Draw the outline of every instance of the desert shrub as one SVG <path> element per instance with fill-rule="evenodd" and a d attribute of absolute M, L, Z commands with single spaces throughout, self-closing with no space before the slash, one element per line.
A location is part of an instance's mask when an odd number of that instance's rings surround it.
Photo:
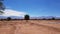
<path fill-rule="evenodd" d="M 52 16 L 52 20 L 55 20 L 54 16 L 53 18 Z"/>
<path fill-rule="evenodd" d="M 0 21 L 3 21 L 3 19 L 0 19 Z"/>
<path fill-rule="evenodd" d="M 29 15 L 25 15 L 24 18 L 25 20 L 29 20 L 30 18 L 30 16 Z"/>
<path fill-rule="evenodd" d="M 46 20 L 51 20 L 51 18 L 50 18 Z"/>
<path fill-rule="evenodd" d="M 10 16 L 9 18 L 8 16 L 7 21 L 11 20 Z"/>
<path fill-rule="evenodd" d="M 41 19 L 44 20 L 46 20 L 46 18 Z"/>

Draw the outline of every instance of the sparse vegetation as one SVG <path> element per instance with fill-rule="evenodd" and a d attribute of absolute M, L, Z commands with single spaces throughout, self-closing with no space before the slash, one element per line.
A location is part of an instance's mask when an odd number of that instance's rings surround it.
<path fill-rule="evenodd" d="M 44 20 L 48 20 L 45 18 L 41 19 Z"/>
<path fill-rule="evenodd" d="M 30 18 L 30 16 L 29 15 L 25 15 L 24 18 L 26 21 L 27 23 Z"/>
<path fill-rule="evenodd" d="M 8 16 L 7 21 L 10 21 L 11 19 L 11 17 L 9 17 Z"/>
<path fill-rule="evenodd" d="M 30 18 L 30 16 L 29 15 L 25 15 L 24 19 L 27 20 L 31 19 Z"/>
<path fill-rule="evenodd" d="M 55 20 L 54 16 L 53 18 L 52 16 L 52 20 Z"/>

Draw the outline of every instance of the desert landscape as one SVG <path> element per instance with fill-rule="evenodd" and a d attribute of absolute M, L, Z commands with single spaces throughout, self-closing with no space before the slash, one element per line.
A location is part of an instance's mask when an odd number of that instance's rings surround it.
<path fill-rule="evenodd" d="M 28 22 L 25 21 L 27 20 L 11 20 L 9 21 L 0 21 L 0 34 L 60 34 L 60 20 L 28 20 Z"/>
<path fill-rule="evenodd" d="M 0 0 L 0 34 L 60 34 L 60 0 Z"/>

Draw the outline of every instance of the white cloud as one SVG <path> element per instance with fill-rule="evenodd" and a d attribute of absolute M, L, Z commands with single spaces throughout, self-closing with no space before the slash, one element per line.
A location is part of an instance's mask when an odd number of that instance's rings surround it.
<path fill-rule="evenodd" d="M 18 11 L 10 9 L 5 9 L 4 14 L 1 16 L 22 16 L 22 17 L 26 14 L 28 14 L 26 12 Z"/>

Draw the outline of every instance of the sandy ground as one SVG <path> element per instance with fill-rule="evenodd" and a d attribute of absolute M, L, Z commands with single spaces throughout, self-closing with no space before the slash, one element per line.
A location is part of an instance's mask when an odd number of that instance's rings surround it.
<path fill-rule="evenodd" d="M 60 34 L 60 20 L 30 20 L 27 22 L 24 20 L 13 20 L 15 21 L 11 20 L 13 21 L 0 21 L 0 34 Z"/>

